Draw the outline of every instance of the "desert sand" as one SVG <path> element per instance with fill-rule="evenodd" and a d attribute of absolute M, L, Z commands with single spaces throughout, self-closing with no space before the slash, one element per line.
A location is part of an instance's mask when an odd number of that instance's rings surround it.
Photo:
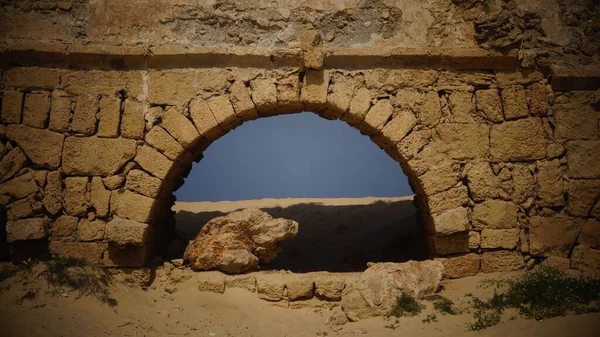
<path fill-rule="evenodd" d="M 67 289 L 52 290 L 43 279 L 27 280 L 19 275 L 0 282 L 0 336 L 236 336 L 272 337 L 282 336 L 426 336 L 600 336 L 600 313 L 555 318 L 543 321 L 527 320 L 521 318 L 511 319 L 515 312 L 506 312 L 500 324 L 482 331 L 467 331 L 467 323 L 474 320 L 467 293 L 483 298 L 490 295 L 492 290 L 478 287 L 480 280 L 515 276 L 519 273 L 497 274 L 482 274 L 457 280 L 445 280 L 440 294 L 454 301 L 460 313 L 454 316 L 436 313 L 437 322 L 424 323 L 423 319 L 435 312 L 430 302 L 423 301 L 427 308 L 417 317 L 394 319 L 374 318 L 338 326 L 326 325 L 329 309 L 319 308 L 285 309 L 258 298 L 256 294 L 242 289 L 228 289 L 222 294 L 198 291 L 195 277 L 176 284 L 176 291 L 165 292 L 165 284 L 157 277 L 149 287 L 129 286 L 116 280 L 111 286 L 111 296 L 117 300 L 117 305 L 112 308 L 92 297 L 80 297 L 77 292 Z M 360 270 L 361 263 L 372 257 L 383 258 L 388 257 L 382 249 L 375 249 L 383 236 L 393 244 L 395 235 L 405 239 L 416 236 L 415 220 L 411 197 L 387 199 L 376 198 L 348 199 L 269 199 L 241 202 L 197 203 L 178 203 L 174 208 L 177 213 L 178 227 L 192 238 L 198 231 L 202 223 L 215 216 L 241 208 L 258 207 L 277 217 L 292 218 L 300 223 L 300 235 L 284 247 L 284 251 L 268 269 L 286 269 L 296 272 L 326 270 L 341 262 L 336 271 Z M 359 244 L 368 247 L 368 252 L 345 258 L 341 255 L 360 251 Z M 35 298 L 22 300 L 28 291 L 35 293 Z M 354 258 L 360 262 L 350 263 Z"/>

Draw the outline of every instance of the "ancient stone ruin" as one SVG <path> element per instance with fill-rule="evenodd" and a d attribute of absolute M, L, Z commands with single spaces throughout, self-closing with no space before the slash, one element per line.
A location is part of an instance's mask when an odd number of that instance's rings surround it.
<path fill-rule="evenodd" d="M 415 192 L 423 222 L 429 234 L 428 246 L 431 258 L 441 261 L 448 279 L 483 273 L 517 270 L 540 263 L 589 271 L 600 266 L 600 73 L 599 66 L 600 8 L 591 1 L 538 0 L 520 1 L 487 0 L 479 1 L 439 0 L 373 1 L 143 0 L 134 2 L 77 0 L 71 1 L 4 1 L 0 3 L 0 93 L 0 201 L 3 211 L 0 251 L 18 261 L 38 250 L 81 258 L 113 268 L 145 267 L 152 256 L 159 256 L 173 234 L 173 194 L 202 152 L 215 140 L 246 121 L 282 114 L 310 111 L 328 119 L 341 119 L 367 136 L 401 165 Z"/>

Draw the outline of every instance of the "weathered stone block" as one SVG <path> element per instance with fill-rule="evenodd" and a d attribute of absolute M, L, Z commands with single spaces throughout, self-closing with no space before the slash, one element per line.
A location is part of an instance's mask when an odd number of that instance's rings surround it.
<path fill-rule="evenodd" d="M 300 92 L 301 82 L 299 81 L 299 77 L 297 73 L 293 73 L 285 77 L 278 79 L 276 86 L 277 88 L 277 93 L 278 109 L 272 113 L 279 114 L 296 113 L 302 111 L 302 103 L 300 99 Z"/>
<path fill-rule="evenodd" d="M 468 204 L 468 194 L 467 187 L 463 185 L 432 195 L 427 196 L 427 204 L 431 213 L 433 214 L 441 212 L 446 210 L 464 206 Z"/>
<path fill-rule="evenodd" d="M 502 250 L 500 251 L 496 251 L 486 252 L 482 254 L 481 261 L 481 271 L 485 273 L 503 272 L 514 271 L 521 269 L 525 266 L 524 261 L 522 256 L 519 252 L 513 251 L 506 251 Z"/>
<path fill-rule="evenodd" d="M 97 220 L 90 221 L 87 219 L 81 219 L 77 227 L 78 235 L 78 241 L 89 241 L 102 240 L 104 237 L 106 225 L 104 221 L 96 219 Z"/>
<path fill-rule="evenodd" d="M 225 289 L 225 274 L 217 271 L 205 271 L 198 274 L 197 279 L 197 283 L 199 291 L 203 292 L 207 292 L 224 293 Z"/>
<path fill-rule="evenodd" d="M 548 93 L 549 91 L 547 86 L 539 83 L 534 83 L 529 90 L 529 106 L 530 110 L 533 115 L 542 117 L 547 115 L 547 111 L 549 106 L 548 99 Z"/>
<path fill-rule="evenodd" d="M 115 190 L 120 188 L 123 187 L 125 181 L 125 177 L 122 175 L 113 175 L 115 176 L 110 176 L 102 179 L 105 186 L 106 187 L 110 190 Z"/>
<path fill-rule="evenodd" d="M 61 155 L 64 139 L 64 135 L 46 130 L 43 130 L 22 125 L 9 125 L 6 130 L 6 136 L 20 147 L 28 158 L 35 164 L 44 168 L 55 169 L 60 165 L 61 159 Z"/>
<path fill-rule="evenodd" d="M 245 289 L 251 292 L 256 292 L 256 277 L 253 275 L 243 274 L 241 275 L 230 275 L 226 276 L 225 281 L 225 288 L 240 288 Z"/>
<path fill-rule="evenodd" d="M 570 178 L 585 178 L 589 179 L 596 178 L 600 178 L 600 152 L 600 140 L 589 140 L 587 141 L 583 140 L 581 141 L 572 141 L 567 143 L 568 173 Z"/>
<path fill-rule="evenodd" d="M 474 201 L 482 201 L 488 199 L 497 198 L 499 194 L 498 192 L 500 188 L 500 180 L 493 172 L 489 163 L 485 161 L 476 161 L 474 162 L 468 163 L 465 169 L 470 192 Z"/>
<path fill-rule="evenodd" d="M 136 155 L 135 160 L 142 168 L 158 178 L 163 179 L 168 175 L 170 169 L 173 164 L 173 162 L 166 157 L 155 150 L 148 146 L 144 145 L 139 148 Z"/>
<path fill-rule="evenodd" d="M 44 197 L 42 201 L 44 207 L 50 214 L 55 215 L 59 213 L 62 209 L 62 179 L 61 175 L 59 171 L 53 171 L 48 173 L 47 177 L 47 181 L 44 192 Z"/>
<path fill-rule="evenodd" d="M 511 202 L 496 200 L 487 200 L 474 206 L 472 214 L 472 221 L 473 227 L 480 230 L 485 229 L 509 229 L 517 227 L 517 213 L 520 207 Z"/>
<path fill-rule="evenodd" d="M 236 115 L 243 121 L 253 120 L 258 118 L 258 113 L 243 81 L 238 80 L 231 85 L 230 89 L 230 93 L 229 97 L 234 108 Z"/>
<path fill-rule="evenodd" d="M 144 109 L 143 103 L 131 100 L 127 99 L 129 100 L 125 100 L 121 119 L 121 123 L 120 127 L 121 131 L 121 136 L 126 138 L 137 139 L 142 139 L 144 135 L 145 126 Z"/>
<path fill-rule="evenodd" d="M 190 114 L 192 119 L 199 134 L 204 137 L 212 141 L 217 139 L 226 133 L 225 131 L 218 126 L 218 123 L 211 111 L 206 101 L 198 97 L 190 102 Z"/>
<path fill-rule="evenodd" d="M 275 110 L 277 106 L 277 91 L 275 83 L 273 79 L 269 78 L 260 78 L 254 80 L 250 82 L 250 86 L 252 90 L 252 100 L 256 108 L 260 114 L 267 115 L 271 113 L 271 111 Z"/>
<path fill-rule="evenodd" d="M 554 119 L 556 126 L 554 133 L 556 138 L 569 140 L 586 139 L 598 139 L 600 136 L 600 132 L 597 121 L 600 117 L 600 113 L 591 106 L 586 104 L 580 104 L 573 103 L 569 104 L 557 104 L 554 108 Z"/>
<path fill-rule="evenodd" d="M 384 126 L 393 112 L 393 107 L 388 99 L 381 99 L 376 102 L 369 110 L 364 120 L 359 127 L 361 129 L 368 135 L 374 134 L 383 129 Z"/>
<path fill-rule="evenodd" d="M 546 146 L 547 142 L 546 135 L 540 118 L 525 118 L 492 126 L 490 134 L 490 151 L 493 158 L 499 161 L 516 161 L 542 159 L 546 154 Z"/>
<path fill-rule="evenodd" d="M 98 177 L 93 177 L 91 183 L 90 203 L 92 207 L 96 210 L 96 215 L 99 217 L 104 217 L 108 216 L 109 212 L 109 204 L 111 192 L 105 188 L 102 178 Z"/>
<path fill-rule="evenodd" d="M 181 71 L 166 70 L 162 71 L 149 71 L 148 76 L 148 99 L 151 104 L 166 104 L 181 105 L 188 101 L 195 96 L 195 89 L 193 85 L 196 78 L 196 73 L 193 71 L 183 70 Z"/>
<path fill-rule="evenodd" d="M 63 160 L 63 173 L 70 175 L 78 175 L 103 176 L 114 175 L 125 163 L 133 158 L 136 153 L 136 142 L 132 140 L 120 138 L 73 137 L 67 137 L 64 143 Z M 102 157 L 102 161 L 97 159 Z"/>
<path fill-rule="evenodd" d="M 11 221 L 7 221 L 6 225 L 7 241 L 10 243 L 17 241 L 35 240 L 44 239 L 47 235 L 46 227 L 47 223 L 45 218 L 31 218 L 27 219 L 23 219 Z"/>
<path fill-rule="evenodd" d="M 134 169 L 128 173 L 125 187 L 133 191 L 152 198 L 157 198 L 159 193 L 162 182 L 162 180 L 152 176 L 148 174 L 141 170 Z"/>
<path fill-rule="evenodd" d="M 530 218 L 529 232 L 530 254 L 537 256 L 551 256 L 568 257 L 569 252 L 574 245 L 584 223 L 576 218 L 562 216 L 550 217 L 542 217 L 536 216 Z"/>
<path fill-rule="evenodd" d="M 571 258 L 571 268 L 572 268 L 589 273 L 597 274 L 599 269 L 600 263 L 600 250 L 594 249 L 584 245 L 577 245 L 573 250 Z"/>
<path fill-rule="evenodd" d="M 49 121 L 48 128 L 52 131 L 65 132 L 69 130 L 71 116 L 72 99 L 69 97 L 62 96 L 60 92 L 54 91 L 52 96 Z"/>
<path fill-rule="evenodd" d="M 567 258 L 561 257 L 551 256 L 542 261 L 539 266 L 549 267 L 554 268 L 561 270 L 566 270 L 570 269 L 570 260 Z"/>
<path fill-rule="evenodd" d="M 301 98 L 305 108 L 316 113 L 323 111 L 326 107 L 328 88 L 329 84 L 330 72 L 329 70 L 307 70 L 305 74 L 304 81 L 301 92 Z"/>
<path fill-rule="evenodd" d="M 150 245 L 146 245 L 141 247 L 133 246 L 127 246 L 123 248 L 108 244 L 108 249 L 104 254 L 102 262 L 105 267 L 140 267 L 147 264 L 152 250 Z"/>
<path fill-rule="evenodd" d="M 29 93 L 25 95 L 25 100 L 23 110 L 23 124 L 33 127 L 38 128 L 45 128 L 48 120 L 50 105 L 48 93 Z"/>
<path fill-rule="evenodd" d="M 73 242 L 51 241 L 49 245 L 50 252 L 55 255 L 65 257 L 71 257 L 85 260 L 91 263 L 99 263 L 107 247 L 107 243 L 97 242 Z"/>
<path fill-rule="evenodd" d="M 341 300 L 342 293 L 346 286 L 346 279 L 343 275 L 333 274 L 317 275 L 314 280 L 315 288 L 315 294 L 318 298 L 323 299 L 330 301 L 337 301 Z"/>
<path fill-rule="evenodd" d="M 345 121 L 351 125 L 355 125 L 363 121 L 369 110 L 372 104 L 372 97 L 369 89 L 363 87 L 356 90 L 350 102 L 349 109 L 340 118 Z"/>
<path fill-rule="evenodd" d="M 54 239 L 54 237 L 67 237 L 73 235 L 78 225 L 79 218 L 71 216 L 63 215 L 56 220 L 51 224 L 51 235 Z"/>
<path fill-rule="evenodd" d="M 0 158 L 0 183 L 4 182 L 12 177 L 22 168 L 25 163 L 27 159 L 23 151 L 19 148 L 15 148 L 8 152 L 4 157 Z"/>
<path fill-rule="evenodd" d="M 88 135 L 92 135 L 96 130 L 96 114 L 99 109 L 99 102 L 96 96 L 88 95 L 83 95 L 78 97 L 77 98 L 75 108 L 71 125 L 71 130 L 75 132 L 79 132 Z"/>
<path fill-rule="evenodd" d="M 455 171 L 452 166 L 452 162 L 446 161 L 431 167 L 419 178 L 424 192 L 428 195 L 430 195 L 444 191 L 456 185 L 460 178 L 459 173 Z"/>
<path fill-rule="evenodd" d="M 460 278 L 470 276 L 474 276 L 479 272 L 481 259 L 479 255 L 472 253 L 467 254 L 453 257 L 441 258 L 439 259 L 442 263 L 444 267 L 444 277 L 450 279 Z"/>
<path fill-rule="evenodd" d="M 1 115 L 0 116 L 0 121 L 4 123 L 14 123 L 16 124 L 21 123 L 22 115 L 21 111 L 23 102 L 23 93 L 18 91 L 10 90 L 5 90 L 3 94 Z"/>
<path fill-rule="evenodd" d="M 235 128 L 241 124 L 241 120 L 237 116 L 229 99 L 225 96 L 214 96 L 207 100 L 208 105 L 219 125 L 223 130 L 229 130 Z"/>
<path fill-rule="evenodd" d="M 19 200 L 7 205 L 7 212 L 8 220 L 14 220 L 22 218 L 27 218 L 32 217 L 37 214 L 41 212 L 43 208 L 41 202 L 35 199 L 35 195 L 31 194 L 26 198 Z"/>
<path fill-rule="evenodd" d="M 401 110 L 393 113 L 393 117 L 382 129 L 381 133 L 387 140 L 391 145 L 395 145 L 402 141 L 413 128 L 416 124 L 417 120 L 413 113 L 409 110 Z"/>
<path fill-rule="evenodd" d="M 148 224 L 126 219 L 122 219 L 115 217 L 114 219 L 106 224 L 106 237 L 107 241 L 118 246 L 132 245 L 141 246 L 145 244 L 150 239 L 150 233 Z"/>
<path fill-rule="evenodd" d="M 357 84 L 354 78 L 338 73 L 332 75 L 332 82 L 329 87 L 329 92 L 327 98 L 328 108 L 326 113 L 329 118 L 334 119 L 338 118 L 348 110 L 352 98 L 356 89 Z"/>
<path fill-rule="evenodd" d="M 441 236 L 448 235 L 460 232 L 467 231 L 469 228 L 469 221 L 467 209 L 463 207 L 453 209 L 449 210 L 433 215 L 432 216 L 432 227 L 429 231 L 433 234 Z"/>
<path fill-rule="evenodd" d="M 500 98 L 496 89 L 488 89 L 486 90 L 480 90 L 476 92 L 477 110 L 487 119 L 495 123 L 502 122 L 504 119 L 502 112 L 502 108 L 500 102 Z"/>
<path fill-rule="evenodd" d="M 579 244 L 587 246 L 593 249 L 600 249 L 600 221 L 593 219 L 588 219 L 584 224 L 581 232 L 578 237 L 577 241 Z"/>
<path fill-rule="evenodd" d="M 272 274 L 260 274 L 256 275 L 257 287 L 257 291 L 259 298 L 270 301 L 278 301 L 282 300 L 284 295 L 285 281 L 285 277 L 280 274 L 274 273 Z"/>
<path fill-rule="evenodd" d="M 536 183 L 534 178 L 529 168 L 525 165 L 515 165 L 512 170 L 512 177 L 513 187 L 512 198 L 515 203 L 520 204 L 524 202 L 528 199 L 533 197 L 536 192 Z"/>
<path fill-rule="evenodd" d="M 302 299 L 307 299 L 313 297 L 314 285 L 314 278 L 309 275 L 304 275 L 300 274 L 292 277 L 286 277 L 286 282 L 285 286 L 287 299 L 291 301 Z"/>
<path fill-rule="evenodd" d="M 429 143 L 432 137 L 433 132 L 429 129 L 413 130 L 397 144 L 396 148 L 398 152 L 404 160 L 410 160 Z"/>
<path fill-rule="evenodd" d="M 301 33 L 301 45 L 303 54 L 304 66 L 310 69 L 320 69 L 323 65 L 323 43 L 322 38 L 320 34 L 317 30 L 313 29 L 303 29 Z"/>
<path fill-rule="evenodd" d="M 64 179 L 65 189 L 65 194 L 64 198 L 66 213 L 75 216 L 86 216 L 89 205 L 89 197 L 87 191 L 88 177 L 68 177 Z"/>
<path fill-rule="evenodd" d="M 471 250 L 475 250 L 481 247 L 481 236 L 480 232 L 474 231 L 470 231 L 469 234 L 469 247 Z"/>
<path fill-rule="evenodd" d="M 501 93 L 502 99 L 502 103 L 504 110 L 504 116 L 506 120 L 510 120 L 528 116 L 529 112 L 527 103 L 526 98 L 526 91 L 520 86 L 510 86 L 503 89 Z"/>
<path fill-rule="evenodd" d="M 539 191 L 538 194 L 540 200 L 539 205 L 547 207 L 555 207 L 564 205 L 564 198 L 563 173 L 561 169 L 559 159 L 548 161 L 538 161 L 537 166 L 538 172 L 537 179 Z"/>
<path fill-rule="evenodd" d="M 121 101 L 114 97 L 102 97 L 100 101 L 100 108 L 98 128 L 97 137 L 119 137 L 119 127 L 121 116 L 120 108 L 121 106 Z"/>
<path fill-rule="evenodd" d="M 155 200 L 151 198 L 137 194 L 133 192 L 125 190 L 117 190 L 111 192 L 110 207 L 112 213 L 120 217 L 144 223 L 151 221 L 151 213 Z"/>
<path fill-rule="evenodd" d="M 445 151 L 450 158 L 457 159 L 487 158 L 489 151 L 489 135 L 490 131 L 489 127 L 483 124 L 471 124 L 449 123 L 438 124 L 436 130 L 439 135 L 442 142 L 446 147 Z"/>
<path fill-rule="evenodd" d="M 175 138 L 185 149 L 190 148 L 199 137 L 198 132 L 193 123 L 179 112 L 175 107 L 169 107 L 162 116 L 161 126 Z"/>
<path fill-rule="evenodd" d="M 176 160 L 180 154 L 184 151 L 183 147 L 168 133 L 161 127 L 157 125 L 152 128 L 146 135 L 145 138 L 146 142 L 160 151 L 171 160 Z"/>
<path fill-rule="evenodd" d="M 571 179 L 568 184 L 567 213 L 575 216 L 586 217 L 592 213 L 593 214 L 592 208 L 594 207 L 594 203 L 600 195 L 600 180 L 579 180 Z M 600 217 L 600 214 L 596 215 Z"/>
<path fill-rule="evenodd" d="M 473 93 L 457 91 L 453 92 L 449 95 L 449 103 L 451 115 L 451 121 L 455 123 L 470 123 L 474 121 L 475 111 L 475 105 L 473 102 Z"/>
<path fill-rule="evenodd" d="M 9 86 L 42 89 L 51 89 L 59 86 L 59 73 L 57 69 L 40 67 L 17 67 L 8 69 L 5 73 L 5 81 Z"/>
<path fill-rule="evenodd" d="M 519 241 L 519 237 L 520 229 L 484 229 L 481 233 L 481 248 L 488 249 L 500 248 L 509 249 L 515 249 Z"/>
<path fill-rule="evenodd" d="M 118 90 L 124 90 L 129 97 L 139 97 L 142 93 L 142 71 L 138 71 L 130 70 L 126 71 L 112 70 L 73 70 L 64 72 L 61 77 L 61 84 L 66 91 L 78 95 L 85 94 L 113 96 Z M 148 87 L 152 93 L 154 83 Z M 193 83 L 193 79 L 191 82 L 185 82 L 189 88 L 189 83 Z"/>
<path fill-rule="evenodd" d="M 463 253 L 467 253 L 470 251 L 469 244 L 469 231 L 460 232 L 449 235 L 443 236 L 429 236 L 430 243 L 430 247 L 434 247 L 434 254 L 437 256 L 441 256 L 453 254 Z"/>
<path fill-rule="evenodd" d="M 0 184 L 0 195 L 4 195 L 12 197 L 16 199 L 20 199 L 34 193 L 38 192 L 38 187 L 32 174 L 30 172 L 25 174 L 17 177 L 4 183 Z"/>

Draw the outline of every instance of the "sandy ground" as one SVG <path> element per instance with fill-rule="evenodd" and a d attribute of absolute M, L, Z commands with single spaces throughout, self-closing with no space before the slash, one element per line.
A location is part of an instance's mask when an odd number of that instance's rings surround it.
<path fill-rule="evenodd" d="M 277 336 L 352 336 L 366 335 L 371 336 L 570 336 L 600 336 L 600 313 L 556 318 L 540 322 L 534 320 L 510 319 L 515 313 L 506 312 L 501 324 L 479 332 L 467 331 L 466 324 L 473 321 L 473 313 L 469 311 L 469 293 L 482 298 L 490 294 L 491 290 L 476 287 L 480 281 L 487 278 L 509 277 L 516 274 L 481 275 L 457 280 L 443 281 L 444 289 L 441 294 L 453 300 L 462 313 L 456 316 L 437 314 L 437 322 L 424 323 L 423 319 L 434 312 L 431 302 L 424 302 L 428 307 L 417 317 L 385 320 L 377 318 L 335 326 L 326 325 L 329 309 L 308 308 L 304 309 L 286 309 L 274 306 L 248 291 L 234 288 L 219 294 L 198 291 L 195 278 L 176 284 L 177 291 L 170 293 L 165 291 L 165 282 L 157 277 L 149 287 L 131 287 L 117 281 L 111 286 L 111 296 L 117 300 L 117 306 L 111 307 L 91 297 L 78 297 L 76 292 L 66 289 L 53 291 L 43 279 L 27 280 L 19 275 L 0 282 L 0 336 L 236 336 L 272 337 Z M 299 271 L 318 270 L 341 271 L 364 270 L 366 262 L 389 258 L 406 259 L 415 248 L 416 221 L 411 197 L 389 199 L 373 198 L 351 199 L 269 199 L 239 202 L 201 203 L 179 203 L 175 206 L 179 228 L 192 238 L 204 223 L 211 218 L 240 208 L 258 207 L 277 217 L 292 218 L 300 223 L 300 235 L 288 243 L 272 268 Z M 20 301 L 29 290 L 36 294 L 35 298 Z M 390 247 L 402 252 L 397 256 L 388 252 Z M 388 328 L 390 324 L 395 324 L 395 329 Z"/>

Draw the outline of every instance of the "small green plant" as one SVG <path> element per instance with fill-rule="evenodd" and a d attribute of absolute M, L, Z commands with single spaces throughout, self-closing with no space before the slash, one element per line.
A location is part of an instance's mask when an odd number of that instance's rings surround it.
<path fill-rule="evenodd" d="M 383 326 L 386 328 L 394 330 L 399 327 L 398 326 L 399 320 L 397 319 L 396 318 L 395 323 L 390 324 Z"/>
<path fill-rule="evenodd" d="M 479 309 L 474 313 L 475 322 L 469 323 L 467 324 L 468 330 L 479 331 L 498 324 L 501 320 L 501 312 L 497 310 L 493 309 Z"/>
<path fill-rule="evenodd" d="M 402 293 L 402 295 L 398 298 L 395 306 L 392 310 L 390 314 L 396 317 L 406 316 L 409 317 L 418 315 L 422 310 L 424 306 L 420 303 L 410 294 Z"/>
<path fill-rule="evenodd" d="M 451 300 L 443 296 L 438 296 L 438 298 L 433 301 L 433 305 L 436 310 L 444 314 L 456 315 L 457 313 L 455 309 L 454 308 L 454 302 Z"/>
<path fill-rule="evenodd" d="M 18 300 L 16 301 L 18 305 L 20 305 L 26 300 L 34 300 L 37 298 L 37 294 L 34 292 L 30 290 L 29 290 Z"/>
<path fill-rule="evenodd" d="M 423 323 L 428 323 L 437 322 L 437 316 L 434 314 L 428 314 L 425 319 L 422 320 Z"/>

